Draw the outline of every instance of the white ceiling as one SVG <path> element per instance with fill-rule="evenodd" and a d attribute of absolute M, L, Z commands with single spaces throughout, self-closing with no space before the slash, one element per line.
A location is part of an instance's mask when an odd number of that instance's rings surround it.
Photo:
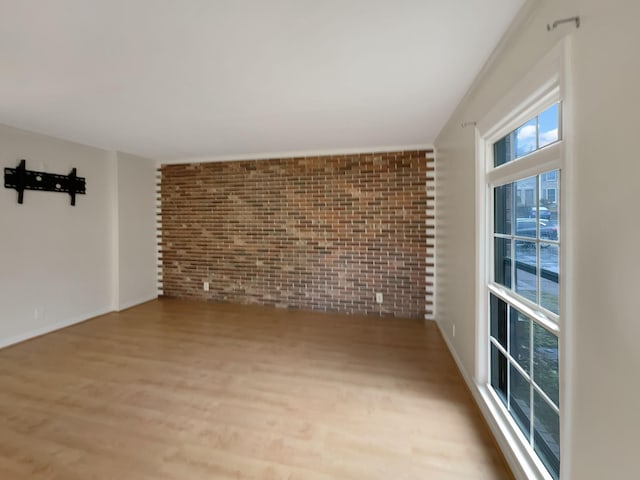
<path fill-rule="evenodd" d="M 431 144 L 525 0 L 0 0 L 0 123 L 92 145 L 162 159 L 294 151 L 329 150 Z"/>

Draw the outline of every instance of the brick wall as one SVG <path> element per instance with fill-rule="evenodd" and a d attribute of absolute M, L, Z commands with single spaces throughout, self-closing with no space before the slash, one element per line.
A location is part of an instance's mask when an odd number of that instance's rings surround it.
<path fill-rule="evenodd" d="M 167 296 L 239 303 L 252 303 L 296 308 L 423 318 L 431 307 L 425 304 L 425 287 L 433 286 L 431 275 L 425 273 L 431 261 L 427 256 L 427 212 L 427 176 L 432 174 L 423 150 L 402 152 L 161 166 L 160 196 L 161 204 L 161 293 Z M 383 304 L 376 304 L 374 291 L 383 293 Z M 210 290 L 205 292 L 202 285 L 209 281 Z"/>

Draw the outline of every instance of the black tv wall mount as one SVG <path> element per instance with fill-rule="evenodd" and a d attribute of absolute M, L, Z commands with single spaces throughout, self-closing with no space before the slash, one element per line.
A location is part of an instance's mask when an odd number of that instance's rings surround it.
<path fill-rule="evenodd" d="M 64 175 L 26 170 L 26 160 L 22 159 L 17 168 L 4 168 L 4 174 L 5 188 L 15 189 L 18 193 L 18 203 L 23 205 L 24 190 L 36 190 L 68 193 L 71 197 L 71 205 L 75 206 L 77 194 L 86 194 L 86 183 L 85 178 L 77 176 L 77 171 L 74 167 L 69 175 Z"/>

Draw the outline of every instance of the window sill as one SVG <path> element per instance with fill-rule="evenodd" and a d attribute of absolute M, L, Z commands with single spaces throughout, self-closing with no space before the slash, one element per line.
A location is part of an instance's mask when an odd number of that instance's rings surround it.
<path fill-rule="evenodd" d="M 498 398 L 487 386 L 474 383 L 473 388 L 478 395 L 474 395 L 484 416 L 509 463 L 515 476 L 524 480 L 553 480 L 525 440 L 512 419 L 499 402 Z"/>
<path fill-rule="evenodd" d="M 525 441 L 511 418 L 498 403 L 499 401 L 486 385 L 479 384 L 465 369 L 450 340 L 439 323 L 437 323 L 441 334 L 460 372 L 472 395 L 500 448 L 516 479 L 521 480 L 553 480 Z"/>

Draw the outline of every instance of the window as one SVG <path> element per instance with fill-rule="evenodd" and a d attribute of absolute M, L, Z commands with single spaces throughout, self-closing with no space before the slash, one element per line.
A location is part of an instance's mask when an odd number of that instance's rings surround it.
<path fill-rule="evenodd" d="M 560 317 L 562 303 L 560 261 L 561 250 L 560 211 L 562 165 L 561 104 L 558 93 L 555 100 L 545 99 L 526 121 L 499 136 L 486 138 L 487 149 L 485 181 L 489 214 L 486 219 L 485 291 L 487 310 L 486 349 L 487 375 L 486 382 L 495 402 L 508 420 L 538 467 L 549 478 L 558 479 L 560 475 L 560 417 L 561 413 L 559 353 Z"/>
<path fill-rule="evenodd" d="M 546 198 L 547 202 L 551 203 L 555 203 L 556 201 L 556 188 L 547 188 L 546 191 Z"/>
<path fill-rule="evenodd" d="M 554 104 L 507 135 L 494 143 L 494 166 L 497 167 L 522 157 L 551 144 L 559 140 L 559 117 L 560 111 L 559 104 Z"/>

